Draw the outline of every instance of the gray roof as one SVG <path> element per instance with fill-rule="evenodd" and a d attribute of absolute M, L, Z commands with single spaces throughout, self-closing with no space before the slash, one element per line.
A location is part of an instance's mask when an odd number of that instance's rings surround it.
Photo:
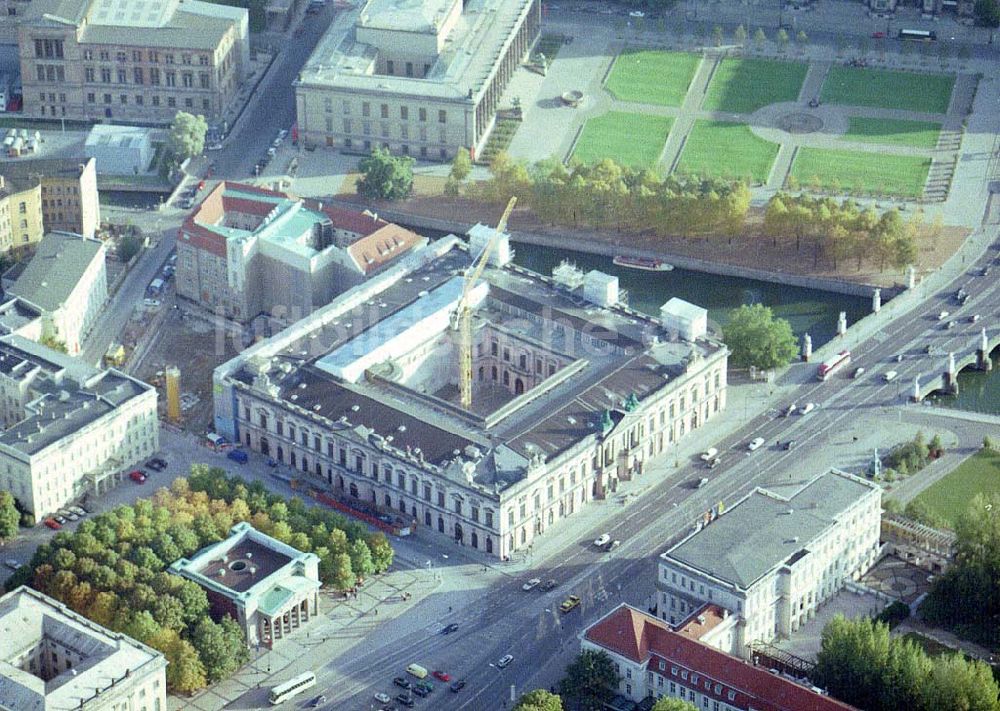
<path fill-rule="evenodd" d="M 871 483 L 837 470 L 831 469 L 802 484 L 786 498 L 760 487 L 735 505 L 727 513 L 661 555 L 665 561 L 676 561 L 743 590 L 811 545 L 825 530 L 834 524 L 845 510 L 878 487 Z"/>
<path fill-rule="evenodd" d="M 7 289 L 8 293 L 17 296 L 46 311 L 52 312 L 62 307 L 77 285 L 85 272 L 94 260 L 104 258 L 103 243 L 98 240 L 83 237 L 74 233 L 56 231 L 46 234 L 38 245 L 34 255 L 13 284 Z"/>
<path fill-rule="evenodd" d="M 113 369 L 101 371 L 79 360 L 52 350 L 19 336 L 11 335 L 0 340 L 0 371 L 9 378 L 27 380 L 31 401 L 27 404 L 25 418 L 0 433 L 0 447 L 10 456 L 24 459 L 58 443 L 62 439 L 77 432 L 132 399 L 154 391 L 152 387 Z"/>
<path fill-rule="evenodd" d="M 409 32 L 432 33 L 436 32 L 440 23 L 455 4 L 455 0 L 370 0 L 361 13 L 358 23 L 365 27 Z"/>
<path fill-rule="evenodd" d="M 0 660 L 0 708 L 22 711 L 43 711 L 49 709 L 91 708 L 98 691 L 135 674 L 163 673 L 166 663 L 162 654 L 122 634 L 110 631 L 84 618 L 57 601 L 27 587 L 23 586 L 0 598 L 0 639 L 4 639 L 3 656 Z M 51 640 L 76 652 L 81 658 L 74 666 L 47 680 L 9 663 L 25 651 L 41 644 L 46 640 Z"/>
<path fill-rule="evenodd" d="M 207 50 L 214 50 L 230 27 L 240 19 L 235 17 L 215 16 L 199 11 L 193 13 L 194 5 L 205 5 L 209 3 L 189 2 L 180 7 L 165 25 L 158 27 L 128 27 L 113 25 L 89 25 L 84 26 L 80 44 L 102 44 L 117 45 L 126 42 L 131 45 L 167 48 L 185 48 Z M 243 8 L 221 8 L 233 11 L 247 13 Z M 198 64 L 187 68 L 198 72 Z M 185 65 L 174 65 L 178 69 L 183 69 Z"/>
<path fill-rule="evenodd" d="M 79 178 L 83 169 L 92 158 L 65 157 L 61 158 L 52 158 L 32 159 L 13 161 L 0 165 L 0 173 L 7 179 L 16 178 L 36 181 L 47 177 L 54 178 Z"/>

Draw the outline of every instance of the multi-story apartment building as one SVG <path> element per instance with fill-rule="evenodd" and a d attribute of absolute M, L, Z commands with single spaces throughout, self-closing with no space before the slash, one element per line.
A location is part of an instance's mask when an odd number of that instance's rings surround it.
<path fill-rule="evenodd" d="M 15 265 L 2 276 L 5 294 L 25 300 L 42 312 L 42 336 L 64 345 L 69 355 L 78 355 L 82 348 L 84 338 L 90 331 L 108 299 L 105 244 L 98 240 L 67 232 L 50 232 L 42 240 L 30 260 Z"/>
<path fill-rule="evenodd" d="M 639 703 L 649 699 L 643 708 L 652 708 L 652 699 L 677 698 L 707 711 L 856 711 L 853 707 L 832 698 L 811 687 L 736 658 L 702 642 L 695 636 L 672 629 L 657 618 L 623 604 L 589 627 L 582 636 L 581 645 L 582 650 L 603 651 L 609 655 L 620 677 L 618 692 Z"/>
<path fill-rule="evenodd" d="M 17 177 L 11 179 L 5 178 L 5 170 L 0 172 L 0 253 L 6 253 L 14 250 L 19 252 L 30 248 L 41 240 L 44 233 L 44 227 L 42 207 L 41 186 L 39 180 Z"/>
<path fill-rule="evenodd" d="M 228 538 L 197 551 L 190 559 L 182 558 L 171 564 L 170 571 L 196 582 L 206 590 L 213 617 L 230 616 L 241 625 L 250 648 L 263 644 L 270 646 L 317 615 L 320 584 L 318 573 L 318 558 L 314 553 L 302 552 L 255 529 L 247 521 L 234 525 Z"/>
<path fill-rule="evenodd" d="M 729 652 L 747 658 L 751 642 L 769 642 L 780 636 L 788 636 L 816 614 L 817 607 L 843 587 L 845 581 L 858 578 L 878 561 L 882 489 L 874 483 L 832 468 L 816 476 L 778 482 L 758 488 L 719 517 L 660 555 L 657 580 L 659 616 L 674 625 L 708 602 L 719 605 L 739 618 Z"/>
<path fill-rule="evenodd" d="M 394 152 L 437 160 L 449 160 L 461 146 L 478 152 L 491 131 L 503 92 L 520 63 L 524 60 L 540 36 L 541 4 L 538 0 L 369 0 L 361 10 L 355 26 L 339 44 L 333 39 L 322 39 L 295 82 L 298 130 L 305 142 L 339 148 L 347 152 L 369 152 L 375 146 L 386 146 Z M 343 31 L 331 25 L 330 34 Z"/>
<path fill-rule="evenodd" d="M 471 246 L 451 236 L 428 245 L 268 340 L 260 342 L 217 369 L 214 378 L 216 430 L 236 442 L 294 468 L 307 483 L 352 506 L 420 525 L 499 558 L 528 549 L 538 535 L 616 489 L 619 481 L 637 477 L 674 443 L 722 411 L 726 401 L 726 347 L 694 330 L 681 341 L 666 312 L 660 321 L 623 306 L 616 278 L 596 272 L 585 275 L 565 264 L 549 279 L 514 265 L 507 235 L 500 236 L 478 283 L 467 287 L 461 274 L 470 267 L 471 256 L 482 254 L 494 231 L 478 225 L 470 231 Z M 460 336 L 456 314 L 465 302 L 472 308 L 471 407 L 461 405 Z"/>
<path fill-rule="evenodd" d="M 16 711 L 39 711 L 59 709 L 98 709 L 106 711 L 165 711 L 167 707 L 165 671 L 167 664 L 163 654 L 121 633 L 108 630 L 76 613 L 63 604 L 26 586 L 22 586 L 0 598 L 0 636 L 4 641 L 0 649 L 0 708 Z"/>
<path fill-rule="evenodd" d="M 26 185 L 39 184 L 43 229 L 48 232 L 59 231 L 75 233 L 90 238 L 95 237 L 100 225 L 100 208 L 96 177 L 96 163 L 91 157 L 82 160 L 54 158 L 50 159 L 36 159 L 25 158 L 0 164 L 0 175 L 9 180 L 15 180 Z"/>
<path fill-rule="evenodd" d="M 246 321 L 264 313 L 291 323 L 330 302 L 333 298 L 390 266 L 409 252 L 427 244 L 427 239 L 369 213 L 346 210 L 243 184 L 222 181 L 185 220 L 178 233 L 176 285 L 178 294 L 237 321 Z"/>
<path fill-rule="evenodd" d="M 33 0 L 17 18 L 6 18 L 8 22 L 16 21 L 25 115 L 29 117 L 93 120 L 111 119 L 158 124 L 170 123 L 178 110 L 204 115 L 209 121 L 218 120 L 232 101 L 247 72 L 249 57 L 247 10 L 196 0 L 167 0 L 153 5 L 136 0 Z"/>
<path fill-rule="evenodd" d="M 112 369 L 101 371 L 78 360 L 13 334 L 0 340 L 0 422 L 5 430 L 0 435 L 0 488 L 10 491 L 36 518 L 60 508 L 86 492 L 103 493 L 131 467 L 143 461 L 158 450 L 157 392 L 153 387 Z"/>

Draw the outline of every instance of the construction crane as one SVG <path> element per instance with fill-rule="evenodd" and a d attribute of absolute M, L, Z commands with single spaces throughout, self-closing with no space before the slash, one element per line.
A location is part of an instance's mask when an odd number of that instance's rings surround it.
<path fill-rule="evenodd" d="M 478 282 L 501 235 L 506 228 L 508 220 L 517 201 L 517 197 L 511 197 L 491 237 L 480 255 L 474 258 L 473 263 L 467 271 L 462 294 L 453 317 L 452 327 L 459 332 L 460 404 L 463 409 L 470 410 L 472 403 L 473 364 L 472 359 L 472 311 L 470 300 L 473 289 Z"/>

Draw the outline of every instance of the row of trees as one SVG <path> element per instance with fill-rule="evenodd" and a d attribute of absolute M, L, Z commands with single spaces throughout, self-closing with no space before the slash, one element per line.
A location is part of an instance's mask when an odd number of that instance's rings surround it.
<path fill-rule="evenodd" d="M 564 706 L 560 696 L 545 690 L 534 690 L 522 695 L 512 711 L 564 711 Z M 698 711 L 697 707 L 690 703 L 677 698 L 663 697 L 654 704 L 651 711 Z"/>
<path fill-rule="evenodd" d="M 194 465 L 190 479 L 179 478 L 149 498 L 82 521 L 74 533 L 61 532 L 37 549 L 30 565 L 18 570 L 7 582 L 8 591 L 27 582 L 99 624 L 127 634 L 163 652 L 168 661 L 167 684 L 176 691 L 191 692 L 232 673 L 249 659 L 241 628 L 229 617 L 216 624 L 208 616 L 209 604 L 204 590 L 192 581 L 165 572 L 169 563 L 223 539 L 234 524 L 245 520 L 263 532 L 304 551 L 312 551 L 320 557 L 320 574 L 325 582 L 343 591 L 357 584 L 358 579 L 389 567 L 393 552 L 383 534 L 368 535 L 364 527 L 326 509 L 307 508 L 300 499 L 286 500 L 267 491 L 262 484 L 227 478 L 223 470 Z"/>
<path fill-rule="evenodd" d="M 734 235 L 742 230 L 750 203 L 750 191 L 746 182 L 679 176 L 661 177 L 651 170 L 624 167 L 609 159 L 587 165 L 574 162 L 568 167 L 558 160 L 548 159 L 529 166 L 500 152 L 490 166 L 491 178 L 468 187 L 467 194 L 492 204 L 505 204 L 511 195 L 517 195 L 542 221 L 554 224 L 648 231 L 661 236 L 701 237 L 715 235 Z"/>
<path fill-rule="evenodd" d="M 21 514 L 16 507 L 13 495 L 7 491 L 0 491 L 0 543 L 12 539 L 17 535 L 21 518 Z"/>
<path fill-rule="evenodd" d="M 932 658 L 910 638 L 890 637 L 888 625 L 865 618 L 850 621 L 839 615 L 823 629 L 821 649 L 811 679 L 839 699 L 867 711 L 940 711 L 944 709 L 961 709 L 965 711 L 997 711 L 1000 691 L 988 665 L 980 661 L 968 661 L 957 653 Z"/>
<path fill-rule="evenodd" d="M 815 198 L 805 195 L 779 193 L 772 197 L 765 209 L 762 231 L 776 246 L 779 240 L 794 239 L 796 252 L 800 251 L 804 239 L 814 243 L 814 261 L 817 265 L 821 256 L 829 260 L 835 270 L 841 261 L 851 258 L 855 259 L 858 271 L 866 260 L 877 262 L 881 271 L 887 264 L 900 269 L 914 262 L 917 255 L 915 240 L 918 224 L 917 220 L 904 221 L 898 209 L 892 209 L 880 214 L 872 207 L 863 209 L 853 200 L 837 201 L 831 198 Z"/>

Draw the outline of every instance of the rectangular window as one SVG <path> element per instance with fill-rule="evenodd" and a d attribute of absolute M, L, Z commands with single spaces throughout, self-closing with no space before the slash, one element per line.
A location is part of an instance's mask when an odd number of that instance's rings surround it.
<path fill-rule="evenodd" d="M 194 85 L 194 76 L 192 72 L 182 72 L 182 85 L 186 88 L 192 88 Z"/>
<path fill-rule="evenodd" d="M 418 108 L 418 120 L 421 122 L 426 122 L 427 118 L 427 113 L 425 108 Z"/>
<path fill-rule="evenodd" d="M 94 83 L 96 74 L 94 67 L 85 67 L 85 81 L 89 83 Z"/>
<path fill-rule="evenodd" d="M 135 103 L 140 106 L 144 105 L 144 99 L 143 95 L 139 94 L 138 93 L 135 97 Z"/>
<path fill-rule="evenodd" d="M 122 84 L 127 83 L 127 71 L 121 68 L 117 70 L 117 83 Z"/>
<path fill-rule="evenodd" d="M 387 74 L 392 75 L 394 74 L 394 62 L 391 60 L 387 60 L 386 65 L 386 70 Z"/>
<path fill-rule="evenodd" d="M 200 72 L 199 75 L 199 80 L 200 88 L 205 89 L 210 89 L 210 75 L 206 72 Z"/>
<path fill-rule="evenodd" d="M 160 70 L 157 68 L 150 68 L 150 81 L 151 85 L 158 86 L 160 85 Z"/>
<path fill-rule="evenodd" d="M 154 107 L 158 107 L 160 104 L 160 98 L 158 95 L 154 95 L 151 100 L 152 104 Z"/>
<path fill-rule="evenodd" d="M 413 77 L 413 62 L 406 62 L 405 67 L 405 73 L 407 77 Z"/>
<path fill-rule="evenodd" d="M 144 73 L 143 68 L 139 67 L 134 67 L 133 72 L 133 82 L 138 85 L 144 84 Z"/>
<path fill-rule="evenodd" d="M 443 124 L 446 123 L 446 111 L 444 110 L 439 110 L 438 115 L 438 122 Z"/>
<path fill-rule="evenodd" d="M 408 120 L 408 107 L 406 106 L 401 106 L 400 109 L 400 118 L 405 121 Z"/>
<path fill-rule="evenodd" d="M 117 51 L 116 54 L 116 60 L 119 62 L 127 62 L 127 53 L 124 51 Z"/>
<path fill-rule="evenodd" d="M 362 117 L 370 117 L 370 102 L 362 102 Z"/>

